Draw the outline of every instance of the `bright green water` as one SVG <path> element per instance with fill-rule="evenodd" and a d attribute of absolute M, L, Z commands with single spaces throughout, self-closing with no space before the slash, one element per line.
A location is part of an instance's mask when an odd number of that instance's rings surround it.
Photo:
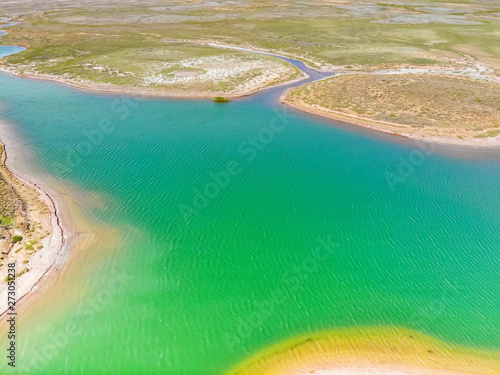
<path fill-rule="evenodd" d="M 415 148 L 334 127 L 300 115 L 284 123 L 268 104 L 256 100 L 222 105 L 209 102 L 145 100 L 118 102 L 116 97 L 93 95 L 54 84 L 0 75 L 0 99 L 3 117 L 11 121 L 31 152 L 29 170 L 42 170 L 83 189 L 100 194 L 107 208 L 86 211 L 94 220 L 118 227 L 126 234 L 123 245 L 96 264 L 79 264 L 78 284 L 89 292 L 63 313 L 58 313 L 59 297 L 52 297 L 32 320 L 24 323 L 18 361 L 20 370 L 35 366 L 29 374 L 220 374 L 262 348 L 301 333 L 339 327 L 384 325 L 407 326 L 457 344 L 500 349 L 500 242 L 500 162 L 454 159 L 434 153 L 415 159 Z M 237 172 L 223 188 L 208 190 L 212 195 L 197 212 L 191 211 L 187 223 L 178 206 L 193 205 L 194 189 L 203 190 L 230 161 L 238 161 Z M 108 119 L 111 125 L 96 145 L 88 146 L 86 134 Z M 390 178 L 410 158 L 414 167 L 391 188 Z M 66 341 L 63 327 L 72 321 L 83 331 Z M 114 270 L 127 278 L 123 285 L 110 287 Z M 334 244 L 328 253 L 321 248 L 321 240 Z M 268 143 L 254 140 L 260 133 Z M 84 156 L 68 165 L 77 153 Z"/>

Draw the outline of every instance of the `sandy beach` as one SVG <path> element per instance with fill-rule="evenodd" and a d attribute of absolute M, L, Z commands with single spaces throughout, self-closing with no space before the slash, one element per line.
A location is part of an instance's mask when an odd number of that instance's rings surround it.
<path fill-rule="evenodd" d="M 30 189 L 36 192 L 38 199 L 45 203 L 49 210 L 41 219 L 47 221 L 50 228 L 50 234 L 41 241 L 43 249 L 38 251 L 29 258 L 29 272 L 24 273 L 16 279 L 16 304 L 24 300 L 28 294 L 34 292 L 45 277 L 46 277 L 69 248 L 73 237 L 72 232 L 63 223 L 62 215 L 64 218 L 64 222 L 69 223 L 69 214 L 62 214 L 61 203 L 53 198 L 57 193 L 50 191 L 41 183 L 35 180 L 34 176 L 26 176 L 19 172 L 15 164 L 11 163 L 9 158 L 10 152 L 9 144 L 14 140 L 2 133 L 2 144 L 5 150 L 2 156 L 2 161 L 10 171 L 13 177 Z M 7 284 L 3 282 L 0 288 L 0 315 L 4 315 L 7 311 Z M 1 126 L 5 129 L 5 123 Z M 33 203 L 28 201 L 28 205 Z"/>
<path fill-rule="evenodd" d="M 288 97 L 288 90 L 279 97 L 281 102 L 298 110 L 321 117 L 369 129 L 394 136 L 401 137 L 423 142 L 430 142 L 443 145 L 459 146 L 479 148 L 487 148 L 500 147 L 500 136 L 489 138 L 463 138 L 465 139 L 430 136 L 423 132 L 407 133 L 400 129 L 394 130 L 399 126 L 392 123 L 386 123 L 379 121 L 373 121 L 353 115 L 349 115 L 317 106 L 310 105 L 301 100 L 293 100 Z"/>

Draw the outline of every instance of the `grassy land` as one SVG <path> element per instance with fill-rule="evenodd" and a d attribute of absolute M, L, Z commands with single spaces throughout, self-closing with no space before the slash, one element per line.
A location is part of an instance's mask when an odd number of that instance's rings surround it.
<path fill-rule="evenodd" d="M 92 7 L 45 12 L 41 15 L 25 17 L 27 21 L 20 27 L 30 30 L 27 34 L 14 33 L 9 42 L 25 41 L 39 46 L 64 44 L 74 38 L 78 40 L 77 32 L 130 35 L 130 39 L 118 42 L 122 46 L 127 44 L 154 47 L 161 45 L 162 38 L 190 40 L 208 39 L 280 51 L 299 56 L 313 64 L 324 66 L 346 66 L 356 69 L 376 69 L 404 64 L 415 66 L 428 65 L 440 65 L 455 66 L 458 60 L 469 57 L 485 61 L 495 69 L 500 69 L 500 24 L 498 14 L 500 6 L 486 1 L 453 1 L 443 2 L 423 0 L 411 3 L 357 2 L 350 0 L 341 3 L 319 0 L 314 0 L 306 4 L 289 1 L 244 1 L 233 4 L 213 3 L 206 5 L 197 1 L 170 2 L 168 7 L 159 2 L 150 2 L 148 6 L 136 7 L 127 6 L 127 1 L 122 2 L 119 9 L 108 6 L 104 2 Z M 101 52 L 105 48 L 92 43 L 91 51 Z M 34 56 L 26 57 L 32 61 Z"/>
<path fill-rule="evenodd" d="M 473 137 L 480 138 L 494 137 L 500 134 L 500 92 L 498 84 L 462 78 L 425 75 L 354 75 L 340 76 L 303 86 L 289 93 L 290 101 L 300 101 L 309 106 L 328 111 L 335 117 L 334 111 L 349 116 L 353 116 L 377 122 L 377 127 L 399 133 L 415 133 L 440 137 L 469 138 Z"/>
<path fill-rule="evenodd" d="M 130 25 L 126 26 L 77 26 L 59 23 L 42 16 L 27 17 L 27 21 L 12 29 L 5 42 L 19 44 L 28 47 L 27 51 L 5 58 L 7 66 L 22 74 L 42 74 L 57 77 L 75 83 L 141 87 L 156 90 L 190 94 L 203 92 L 210 96 L 214 93 L 247 93 L 266 86 L 295 78 L 299 73 L 292 65 L 273 57 L 226 49 L 215 48 L 168 38 L 164 35 Z"/>

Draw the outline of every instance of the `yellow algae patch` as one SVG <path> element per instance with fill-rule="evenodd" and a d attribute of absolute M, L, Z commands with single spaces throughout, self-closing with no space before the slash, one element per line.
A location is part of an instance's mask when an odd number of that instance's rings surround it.
<path fill-rule="evenodd" d="M 262 351 L 229 372 L 230 375 L 262 374 L 271 375 L 320 374 L 324 375 L 343 374 L 410 374 L 414 375 L 433 374 L 449 375 L 454 374 L 500 374 L 500 351 L 482 351 L 450 345 L 432 337 L 405 328 L 377 327 L 364 329 L 347 329 L 304 335 L 276 345 Z"/>

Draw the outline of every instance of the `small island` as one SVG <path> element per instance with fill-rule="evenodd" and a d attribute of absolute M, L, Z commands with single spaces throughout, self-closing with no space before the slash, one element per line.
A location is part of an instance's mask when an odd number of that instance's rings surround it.
<path fill-rule="evenodd" d="M 230 102 L 230 99 L 226 97 L 218 96 L 217 96 L 213 98 L 213 101 L 217 103 L 225 103 Z"/>

